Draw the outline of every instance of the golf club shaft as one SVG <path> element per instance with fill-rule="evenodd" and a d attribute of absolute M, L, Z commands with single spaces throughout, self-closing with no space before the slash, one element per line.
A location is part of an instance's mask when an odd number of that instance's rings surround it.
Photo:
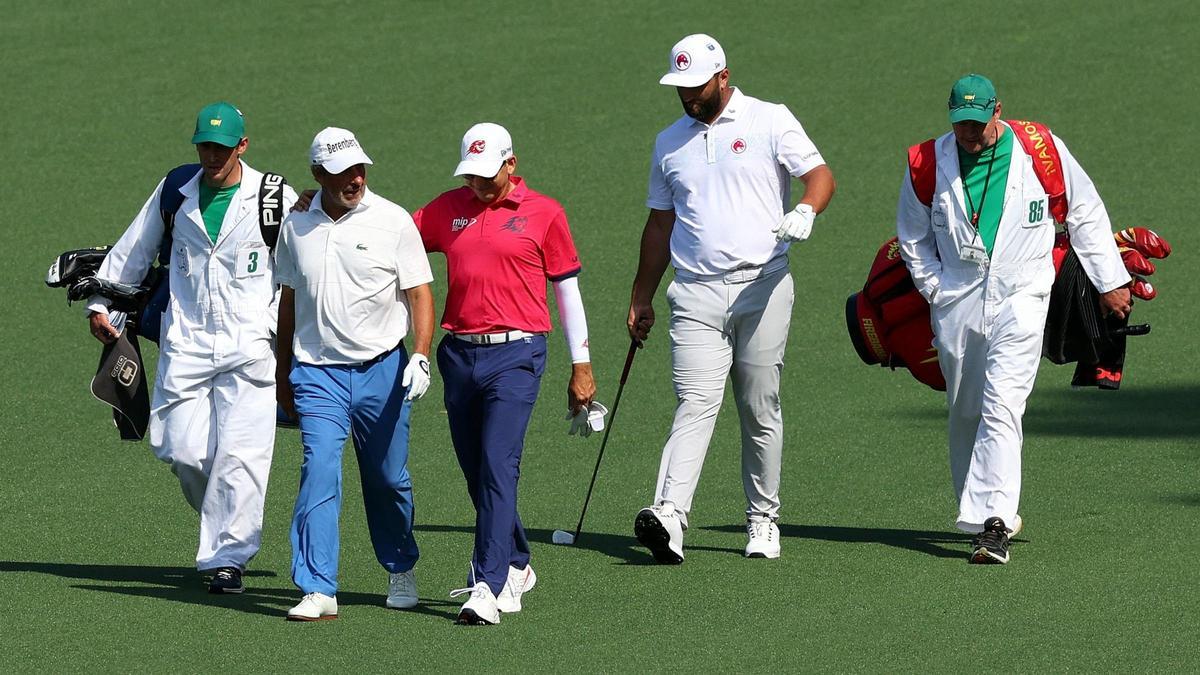
<path fill-rule="evenodd" d="M 578 541 L 586 513 L 610 433 L 616 418 L 623 390 L 630 371 L 633 360 L 639 345 L 637 340 L 632 339 L 620 379 L 618 388 L 611 411 L 611 415 L 606 426 L 598 455 L 578 523 L 574 533 L 574 540 Z"/>

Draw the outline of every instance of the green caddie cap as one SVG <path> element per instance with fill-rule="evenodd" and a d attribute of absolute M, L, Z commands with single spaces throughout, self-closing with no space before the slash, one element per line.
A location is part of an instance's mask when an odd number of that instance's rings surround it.
<path fill-rule="evenodd" d="M 996 103 L 996 92 L 991 80 L 981 75 L 972 73 L 962 77 L 953 85 L 948 102 L 950 120 L 952 124 L 964 121 L 972 121 L 987 123 L 991 118 L 994 112 Z"/>
<path fill-rule="evenodd" d="M 236 147 L 245 135 L 244 119 L 241 111 L 231 104 L 226 102 L 217 102 L 205 106 L 198 115 L 194 134 L 192 138 L 192 143 L 212 142 L 228 147 Z"/>

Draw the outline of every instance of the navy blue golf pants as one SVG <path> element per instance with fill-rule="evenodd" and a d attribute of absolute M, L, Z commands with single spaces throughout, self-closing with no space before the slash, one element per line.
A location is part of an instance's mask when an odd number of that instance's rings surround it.
<path fill-rule="evenodd" d="M 402 346 L 374 362 L 356 365 L 314 365 L 295 362 L 290 377 L 299 416 L 303 455 L 299 490 L 291 530 L 293 582 L 305 593 L 318 592 L 331 596 L 336 593 L 339 551 L 339 519 L 342 491 L 342 452 L 347 436 L 351 436 L 357 456 L 368 528 L 378 562 L 391 573 L 410 571 L 418 560 L 418 549 L 412 533 L 413 515 L 412 487 L 407 465 L 411 402 L 404 400 L 405 391 L 400 382 L 408 358 Z"/>
<path fill-rule="evenodd" d="M 477 345 L 446 336 L 440 343 L 437 354 L 439 371 L 444 383 L 445 401 L 453 445 L 477 514 L 471 574 L 467 585 L 486 580 L 493 593 L 499 594 L 507 581 L 509 567 L 525 568 L 529 561 L 529 545 L 517 511 L 517 488 L 525 434 L 537 396 L 546 359 L 546 337 L 534 336 L 496 345 Z"/>

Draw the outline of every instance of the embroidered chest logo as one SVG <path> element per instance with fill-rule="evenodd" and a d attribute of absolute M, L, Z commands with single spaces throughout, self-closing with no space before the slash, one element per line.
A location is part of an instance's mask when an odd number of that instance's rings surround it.
<path fill-rule="evenodd" d="M 738 138 L 733 141 L 731 145 L 731 149 L 734 154 L 741 154 L 747 149 L 747 145 L 743 138 Z"/>
<path fill-rule="evenodd" d="M 474 224 L 477 219 L 473 218 L 460 217 L 452 220 L 451 226 L 452 232 L 457 232 L 467 228 Z"/>
<path fill-rule="evenodd" d="M 686 52 L 680 52 L 675 59 L 676 68 L 680 71 L 686 70 L 690 67 L 691 63 L 690 55 Z"/>
<path fill-rule="evenodd" d="M 368 249 L 369 248 L 365 245 L 360 243 L 356 245 L 356 250 L 363 251 L 367 251 Z"/>
<path fill-rule="evenodd" d="M 528 217 L 518 216 L 513 216 L 501 226 L 501 229 L 516 233 L 524 233 L 528 221 Z"/>
<path fill-rule="evenodd" d="M 468 154 L 483 154 L 485 147 L 485 140 L 481 139 L 472 142 L 468 148 Z"/>

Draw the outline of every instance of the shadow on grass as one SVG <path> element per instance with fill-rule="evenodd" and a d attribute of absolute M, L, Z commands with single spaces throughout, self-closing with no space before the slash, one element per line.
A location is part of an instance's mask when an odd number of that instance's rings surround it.
<path fill-rule="evenodd" d="M 881 544 L 943 558 L 963 558 L 967 552 L 967 546 L 972 540 L 971 535 L 955 532 L 910 530 L 886 528 L 868 528 L 809 525 L 779 524 L 781 537 L 806 539 L 855 544 Z M 721 532 L 744 532 L 746 527 L 739 525 L 705 526 L 703 529 Z"/>
<path fill-rule="evenodd" d="M 621 565 L 647 566 L 658 565 L 646 549 L 639 544 L 633 536 L 589 532 L 585 529 L 572 546 L 559 545 L 563 548 L 573 548 L 597 552 L 619 560 Z M 473 536 L 474 528 L 466 526 L 428 525 L 415 525 L 414 530 L 424 532 L 459 533 Z M 552 536 L 554 530 L 526 528 L 526 535 L 531 542 L 553 545 Z M 696 547 L 689 547 L 689 550 L 707 550 L 726 552 L 731 549 Z"/>
<path fill-rule="evenodd" d="M 1135 380 L 1116 391 L 1058 389 L 1039 392 L 1024 416 L 1024 425 L 1027 435 L 1135 438 L 1183 438 L 1200 436 L 1200 385 L 1139 388 Z"/>
<path fill-rule="evenodd" d="M 201 573 L 192 568 L 155 566 L 86 564 L 27 561 L 0 561 L 0 573 L 34 573 L 99 583 L 73 584 L 71 588 L 112 593 L 230 609 L 247 613 L 283 618 L 289 608 L 299 601 L 301 594 L 296 589 L 255 588 L 254 578 L 277 577 L 276 572 L 265 570 L 250 570 L 245 573 L 246 591 L 242 594 L 216 595 L 207 593 L 207 582 Z M 339 591 L 337 595 L 338 606 L 383 606 L 386 595 L 384 591 L 377 594 Z M 459 612 L 437 609 L 446 606 L 458 607 L 457 603 L 441 600 L 421 599 L 420 604 L 407 612 L 430 615 L 442 619 L 455 619 Z"/>

